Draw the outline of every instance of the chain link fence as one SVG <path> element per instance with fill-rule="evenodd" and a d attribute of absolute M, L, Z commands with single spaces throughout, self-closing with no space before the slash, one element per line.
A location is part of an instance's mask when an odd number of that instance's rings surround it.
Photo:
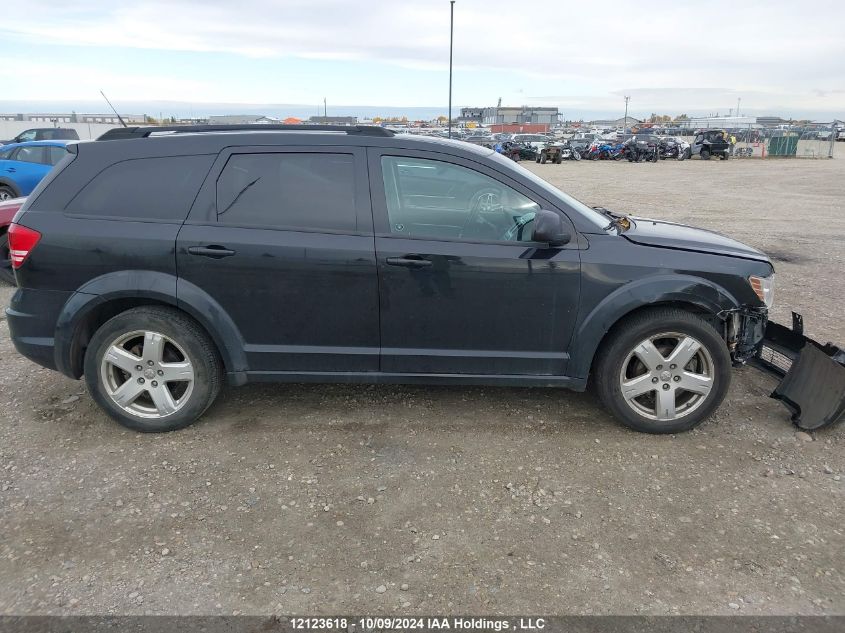
<path fill-rule="evenodd" d="M 751 125 L 744 127 L 727 129 L 727 139 L 735 139 L 733 146 L 733 158 L 830 158 L 834 156 L 836 142 L 845 140 L 839 137 L 840 128 L 836 126 L 825 127 L 816 125 L 803 127 L 791 126 L 787 129 L 773 128 L 766 128 Z M 686 140 L 693 139 L 689 135 Z"/>

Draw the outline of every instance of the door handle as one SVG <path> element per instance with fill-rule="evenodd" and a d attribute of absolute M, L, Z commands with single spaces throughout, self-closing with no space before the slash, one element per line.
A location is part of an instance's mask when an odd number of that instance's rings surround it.
<path fill-rule="evenodd" d="M 202 256 L 218 259 L 236 255 L 235 251 L 220 245 L 210 245 L 206 246 L 196 246 L 187 248 L 189 254 L 193 255 Z"/>
<path fill-rule="evenodd" d="M 7 168 L 7 170 L 6 171 L 10 173 L 14 173 L 16 172 L 16 168 Z"/>
<path fill-rule="evenodd" d="M 433 265 L 430 260 L 424 259 L 417 255 L 407 255 L 403 257 L 390 257 L 385 260 L 388 265 L 410 268 L 425 268 L 430 267 Z"/>

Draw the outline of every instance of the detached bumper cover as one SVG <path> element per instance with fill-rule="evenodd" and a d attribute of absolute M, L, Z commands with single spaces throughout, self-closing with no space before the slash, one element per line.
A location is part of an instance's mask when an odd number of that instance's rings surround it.
<path fill-rule="evenodd" d="M 751 362 L 758 367 L 783 379 L 770 396 L 781 401 L 792 411 L 792 421 L 802 429 L 813 430 L 835 423 L 845 415 L 845 350 L 830 343 L 823 345 L 803 335 L 803 321 L 800 315 L 793 313 L 793 329 L 768 321 L 763 341 Z"/>

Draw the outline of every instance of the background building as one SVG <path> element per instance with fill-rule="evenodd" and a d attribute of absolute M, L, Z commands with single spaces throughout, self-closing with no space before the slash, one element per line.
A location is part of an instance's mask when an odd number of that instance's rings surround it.
<path fill-rule="evenodd" d="M 358 125 L 358 118 L 354 116 L 311 116 L 306 123 L 312 124 L 333 125 Z"/>
<path fill-rule="evenodd" d="M 589 123 L 592 127 L 603 128 L 628 128 L 642 123 L 642 121 L 631 116 L 626 117 L 628 118 L 622 117 L 615 119 L 594 120 Z"/>
<path fill-rule="evenodd" d="M 483 109 L 482 122 L 486 125 L 528 124 L 554 126 L 559 122 L 559 109 L 555 107 L 534 107 L 522 106 L 520 107 L 489 107 Z"/>

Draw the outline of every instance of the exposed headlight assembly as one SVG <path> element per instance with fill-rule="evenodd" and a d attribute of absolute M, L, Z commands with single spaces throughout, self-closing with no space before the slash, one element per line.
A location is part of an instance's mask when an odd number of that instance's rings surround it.
<path fill-rule="evenodd" d="M 775 276 L 773 272 L 769 277 L 763 277 L 753 276 L 749 277 L 749 282 L 756 295 L 765 304 L 768 309 L 772 308 L 774 297 L 774 288 Z"/>

